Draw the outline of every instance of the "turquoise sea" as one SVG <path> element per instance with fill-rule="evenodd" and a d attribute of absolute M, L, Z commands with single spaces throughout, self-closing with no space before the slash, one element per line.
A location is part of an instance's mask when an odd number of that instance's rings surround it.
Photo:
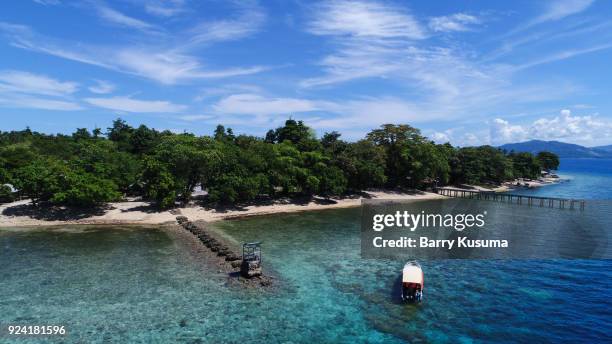
<path fill-rule="evenodd" d="M 50 342 L 83 343 L 240 343 L 251 342 L 274 343 L 418 343 L 437 342 L 457 343 L 612 342 L 612 260 L 442 260 L 421 262 L 426 276 L 425 301 L 418 306 L 398 303 L 396 286 L 402 261 L 360 259 L 360 209 L 343 209 L 262 217 L 218 223 L 215 227 L 235 242 L 263 240 L 263 267 L 273 269 L 279 278 L 277 291 L 262 292 L 226 286 L 227 278 L 211 266 L 185 242 L 162 230 L 153 228 L 66 227 L 53 230 L 0 229 L 0 324 L 66 325 L 68 333 L 65 337 L 43 339 Z M 562 161 L 560 174 L 571 178 L 569 182 L 526 192 L 564 197 L 612 199 L 612 160 Z M 15 339 L 0 332 L 0 342 L 18 343 L 39 342 L 43 338 Z"/>
<path fill-rule="evenodd" d="M 513 191 L 513 193 L 526 194 L 541 196 L 583 199 L 595 199 L 612 200 L 612 160 L 604 159 L 562 159 L 560 169 L 558 173 L 561 178 L 564 182 L 535 189 Z"/>

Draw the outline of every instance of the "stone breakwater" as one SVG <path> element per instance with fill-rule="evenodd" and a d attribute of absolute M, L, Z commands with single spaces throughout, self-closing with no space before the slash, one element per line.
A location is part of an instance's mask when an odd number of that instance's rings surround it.
<path fill-rule="evenodd" d="M 250 287 L 271 287 L 273 278 L 269 275 L 265 275 L 249 278 L 245 278 L 241 276 L 240 271 L 242 260 L 242 256 L 233 250 L 221 239 L 217 237 L 210 231 L 206 229 L 206 224 L 202 221 L 194 222 L 190 221 L 186 216 L 177 216 L 176 219 L 178 223 L 182 228 L 191 233 L 206 247 L 213 253 L 213 256 L 217 258 L 217 262 L 220 267 L 224 268 L 228 275 L 232 281 L 239 281 L 243 285 Z"/>

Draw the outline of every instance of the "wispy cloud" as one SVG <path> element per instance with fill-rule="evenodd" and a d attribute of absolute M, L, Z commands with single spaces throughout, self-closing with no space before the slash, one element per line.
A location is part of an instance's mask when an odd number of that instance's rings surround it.
<path fill-rule="evenodd" d="M 199 102 L 206 99 L 229 95 L 233 94 L 250 93 L 254 94 L 258 93 L 262 93 L 262 89 L 260 86 L 247 84 L 226 84 L 213 87 L 204 88 L 200 90 L 194 100 Z"/>
<path fill-rule="evenodd" d="M 591 6 L 594 2 L 594 0 L 557 0 L 553 1 L 550 1 L 544 10 L 542 14 L 541 14 L 529 22 L 528 26 L 532 26 L 538 24 L 549 21 L 554 21 L 562 19 L 568 16 L 576 14 L 582 12 Z"/>
<path fill-rule="evenodd" d="M 565 40 L 577 42 L 583 41 L 586 38 L 599 37 L 605 42 L 612 26 L 612 22 L 594 22 L 590 20 L 585 21 L 581 21 L 569 23 L 565 25 L 556 25 L 552 28 L 530 32 L 526 34 L 503 41 L 498 48 L 485 55 L 485 61 L 491 61 L 507 55 L 520 48 L 535 47 L 545 44 L 556 43 Z"/>
<path fill-rule="evenodd" d="M 609 43 L 586 48 L 582 49 L 572 49 L 559 52 L 540 58 L 534 60 L 517 66 L 513 67 L 516 71 L 525 69 L 533 67 L 544 64 L 550 63 L 567 59 L 577 56 L 590 53 L 612 48 L 612 43 Z"/>
<path fill-rule="evenodd" d="M 244 38 L 252 35 L 259 31 L 264 23 L 267 16 L 265 11 L 255 2 L 246 1 L 236 3 L 237 11 L 233 18 L 209 21 L 205 21 L 188 30 L 189 38 L 186 47 L 217 42 L 230 41 Z"/>
<path fill-rule="evenodd" d="M 186 11 L 185 6 L 185 0 L 150 0 L 145 3 L 145 11 L 150 14 L 162 17 L 171 17 Z"/>
<path fill-rule="evenodd" d="M 436 32 L 468 31 L 473 29 L 473 25 L 478 24 L 482 21 L 475 16 L 463 13 L 457 13 L 455 14 L 446 16 L 442 16 L 430 18 L 429 23 L 430 29 Z"/>
<path fill-rule="evenodd" d="M 414 43 L 427 37 L 426 30 L 420 25 L 415 17 L 405 8 L 381 2 L 371 1 L 329 1 L 316 7 L 312 15 L 312 20 L 306 25 L 306 30 L 312 34 L 320 36 L 329 37 L 336 47 L 335 52 L 323 58 L 319 63 L 323 67 L 324 75 L 303 80 L 301 86 L 310 87 L 335 84 L 357 79 L 373 77 L 384 77 L 400 69 L 414 54 L 417 49 Z"/>
<path fill-rule="evenodd" d="M 119 111 L 138 113 L 177 113 L 185 110 L 187 106 L 172 103 L 168 101 L 154 100 L 144 100 L 134 99 L 130 97 L 124 97 L 116 96 L 118 97 L 102 98 L 85 98 L 84 101 L 90 104 L 103 108 Z"/>
<path fill-rule="evenodd" d="M 267 67 L 257 66 L 228 68 L 206 69 L 195 56 L 185 53 L 178 52 L 174 49 L 156 46 L 146 47 L 121 46 L 117 47 L 109 46 L 93 46 L 85 44 L 76 44 L 40 35 L 26 26 L 4 23 L 0 23 L 0 28 L 11 40 L 13 45 L 20 48 L 47 54 L 120 72 L 136 75 L 157 81 L 164 84 L 174 84 L 196 79 L 222 78 L 259 73 L 267 69 Z"/>
<path fill-rule="evenodd" d="M 0 71 L 0 93 L 13 92 L 56 96 L 60 96 L 72 94 L 78 89 L 78 84 L 74 82 L 64 82 L 42 75 L 34 74 L 29 72 L 12 70 L 7 70 L 5 71 Z"/>
<path fill-rule="evenodd" d="M 64 81 L 60 81 L 46 76 L 23 71 L 9 70 L 4 71 L 0 71 L 0 106 L 6 107 L 39 109 L 72 111 L 81 109 L 81 106 L 68 98 L 78 89 L 78 84 L 74 82 Z"/>
<path fill-rule="evenodd" d="M 558 21 L 567 17 L 578 14 L 588 9 L 594 2 L 594 0 L 555 0 L 555 1 L 547 1 L 545 7 L 541 9 L 541 13 L 535 17 L 520 25 L 508 32 L 505 36 L 510 36 L 541 24 L 548 22 Z"/>
<path fill-rule="evenodd" d="M 150 32 L 150 31 L 157 30 L 153 25 L 146 22 L 142 20 L 129 16 L 103 4 L 96 5 L 96 9 L 101 18 L 107 22 L 116 25 L 124 27 L 133 28 L 138 30 Z"/>
<path fill-rule="evenodd" d="M 330 2 L 323 12 L 315 12 L 315 18 L 306 29 L 316 35 L 329 36 L 334 52 L 319 61 L 324 75 L 303 79 L 300 86 L 310 88 L 321 86 L 331 87 L 343 82 L 372 77 L 406 88 L 409 97 L 370 94 L 370 99 L 353 99 L 342 102 L 343 112 L 334 118 L 317 120 L 319 125 L 344 126 L 377 125 L 383 121 L 396 122 L 414 122 L 457 119 L 465 115 L 479 114 L 484 119 L 494 109 L 515 107 L 519 104 L 538 103 L 559 99 L 577 90 L 576 85 L 548 80 L 536 82 L 517 81 L 516 74 L 526 68 L 604 49 L 605 45 L 562 52 L 549 56 L 540 57 L 522 65 L 504 64 L 477 60 L 467 44 L 430 39 L 425 29 L 411 30 L 417 34 L 400 34 L 407 30 L 391 29 L 372 29 L 390 21 L 385 19 L 387 14 L 410 16 L 407 10 L 380 2 L 370 2 L 360 7 L 353 2 Z M 462 13 L 430 20 L 431 30 L 444 31 L 460 31 L 468 28 L 460 25 L 476 24 L 480 19 Z M 353 16 L 361 18 L 376 18 L 366 22 L 364 31 L 347 24 L 350 12 L 367 13 Z M 411 22 L 418 26 L 417 21 L 412 17 Z M 382 12 L 383 19 L 377 18 Z"/>
<path fill-rule="evenodd" d="M 110 93 L 114 91 L 116 87 L 113 83 L 103 80 L 94 80 L 96 84 L 89 87 L 88 88 L 89 91 L 93 93 L 100 94 L 106 94 Z"/>
<path fill-rule="evenodd" d="M 11 94 L 0 94 L 0 106 L 15 108 L 23 108 L 36 109 L 60 111 L 73 111 L 83 109 L 80 105 L 74 102 L 62 100 L 48 99 L 30 96 L 29 95 Z"/>
<path fill-rule="evenodd" d="M 205 121 L 217 118 L 219 117 L 212 115 L 182 115 L 184 116 L 180 116 L 179 119 L 189 122 L 201 121 Z"/>
<path fill-rule="evenodd" d="M 345 1 L 339 0 L 324 3 L 318 6 L 313 19 L 308 26 L 308 30 L 312 33 L 318 35 L 345 36 L 356 38 L 373 39 L 421 39 L 425 37 L 424 31 L 413 16 L 403 8 L 371 1 Z"/>
<path fill-rule="evenodd" d="M 32 0 L 36 3 L 47 6 L 52 5 L 59 5 L 61 2 L 58 0 Z"/>
<path fill-rule="evenodd" d="M 285 114 L 309 112 L 322 109 L 312 101 L 294 98 L 267 98 L 260 95 L 252 94 L 235 94 L 222 99 L 213 106 L 214 111 L 218 113 L 251 115 Z"/>

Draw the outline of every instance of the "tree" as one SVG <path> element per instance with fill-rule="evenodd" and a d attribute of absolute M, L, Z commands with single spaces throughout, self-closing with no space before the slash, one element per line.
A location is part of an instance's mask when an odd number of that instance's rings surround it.
<path fill-rule="evenodd" d="M 76 132 L 73 133 L 72 136 L 75 141 L 83 140 L 87 140 L 92 138 L 92 136 L 89 131 L 85 128 L 77 128 Z"/>
<path fill-rule="evenodd" d="M 4 147 L 0 148 L 0 159 L 2 160 L 4 168 L 8 171 L 13 171 L 29 164 L 37 155 L 37 151 L 36 147 L 33 147 L 32 143 L 28 141 L 20 142 L 8 145 Z"/>
<path fill-rule="evenodd" d="M 2 184 L 0 184 L 0 203 L 5 203 L 12 202 L 14 199 L 12 191 L 10 187 L 6 185 Z"/>
<path fill-rule="evenodd" d="M 47 157 L 36 159 L 29 164 L 15 171 L 14 181 L 17 188 L 22 194 L 31 199 L 34 204 L 51 200 L 56 192 L 60 192 L 62 188 L 61 178 L 67 173 L 67 168 L 55 159 Z"/>
<path fill-rule="evenodd" d="M 290 119 L 286 121 L 284 126 L 276 129 L 272 135 L 269 131 L 266 137 L 266 141 L 280 143 L 288 141 L 295 145 L 300 151 L 312 151 L 320 148 L 320 143 L 315 139 L 314 131 L 303 123 L 303 121 L 297 121 Z"/>
<path fill-rule="evenodd" d="M 528 153 L 506 153 L 490 146 L 456 148 L 448 144 L 438 145 L 424 137 L 419 130 L 408 125 L 385 124 L 367 134 L 366 139 L 355 142 L 343 141 L 339 132 L 327 132 L 318 140 L 311 129 L 301 121 L 289 119 L 282 126 L 267 132 L 265 138 L 246 135 L 235 135 L 231 129 L 218 125 L 213 136 L 198 137 L 189 133 L 176 134 L 167 130 L 160 132 L 144 125 L 134 128 L 118 118 L 103 137 L 99 129 L 78 129 L 71 135 L 48 135 L 29 130 L 0 132 L 0 184 L 10 183 L 36 203 L 44 202 L 72 206 L 95 206 L 128 195 L 142 196 L 161 208 L 173 207 L 177 202 L 188 202 L 195 187 L 200 186 L 207 191 L 212 203 L 234 204 L 251 201 L 259 197 L 308 196 L 320 195 L 326 197 L 344 194 L 347 190 L 356 191 L 380 187 L 424 189 L 434 182 L 481 184 L 499 183 L 517 177 L 536 177 L 541 168 L 558 168 L 558 157 L 548 152 L 541 152 L 537 158 Z M 0 192 L 4 195 L 8 192 L 4 187 Z"/>
<path fill-rule="evenodd" d="M 541 171 L 541 167 L 538 160 L 530 153 L 524 152 L 518 153 L 511 153 L 509 156 L 512 162 L 513 170 L 513 176 L 520 178 L 535 178 L 539 177 Z"/>
<path fill-rule="evenodd" d="M 198 138 L 192 135 L 184 134 L 172 136 L 163 137 L 156 148 L 152 157 L 164 165 L 167 170 L 173 177 L 174 186 L 176 186 L 176 194 L 179 199 L 185 202 L 189 200 L 194 188 L 199 184 L 206 186 L 211 179 L 218 173 L 222 160 L 221 154 L 215 142 L 209 138 Z"/>
<path fill-rule="evenodd" d="M 542 168 L 547 171 L 553 170 L 557 170 L 560 164 L 559 157 L 555 154 L 551 152 L 546 151 L 542 151 L 537 154 L 536 158 L 539 162 Z"/>
<path fill-rule="evenodd" d="M 119 149 L 125 151 L 131 151 L 132 148 L 130 140 L 134 129 L 130 126 L 122 119 L 119 118 L 113 121 L 113 126 L 107 129 L 107 135 L 108 139 L 116 143 Z"/>
<path fill-rule="evenodd" d="M 361 140 L 355 143 L 348 144 L 345 150 L 341 151 L 338 156 L 334 158 L 334 164 L 343 171 L 347 181 L 347 187 L 353 190 L 362 190 L 377 187 L 383 187 L 387 181 L 387 177 L 385 174 L 385 152 L 383 148 L 374 144 L 371 140 Z"/>
<path fill-rule="evenodd" d="M 28 197 L 32 199 L 33 203 L 47 202 L 60 205 L 67 205 L 75 207 L 89 207 L 119 199 L 120 195 L 115 184 L 109 180 L 88 172 L 76 166 L 70 166 L 66 163 L 53 158 L 46 157 L 37 159 L 16 171 L 14 180 L 18 190 Z"/>
<path fill-rule="evenodd" d="M 236 137 L 235 136 L 232 129 L 230 128 L 224 129 L 226 128 L 222 125 L 217 125 L 217 126 L 214 132 L 214 139 L 218 141 L 234 141 Z"/>
<path fill-rule="evenodd" d="M 165 165 L 159 161 L 150 157 L 146 157 L 143 163 L 143 173 L 142 178 L 144 185 L 143 189 L 145 198 L 153 201 L 157 207 L 163 209 L 173 207 L 175 204 L 177 196 L 177 189 L 181 189 L 173 176 Z"/>
<path fill-rule="evenodd" d="M 386 164 L 385 173 L 387 177 L 387 185 L 391 187 L 404 187 L 417 188 L 422 186 L 422 182 L 427 178 L 435 178 L 434 174 L 439 173 L 444 170 L 448 170 L 449 167 L 442 166 L 437 156 L 431 156 L 436 152 L 432 143 L 428 141 L 421 134 L 419 130 L 408 125 L 400 125 L 384 124 L 378 129 L 373 130 L 367 134 L 367 139 L 380 146 L 385 150 L 385 160 Z"/>
<path fill-rule="evenodd" d="M 460 148 L 453 154 L 449 158 L 451 168 L 450 175 L 450 181 L 453 183 L 464 183 L 477 185 L 484 184 L 499 184 L 514 177 L 514 167 L 511 158 L 505 155 L 503 151 L 497 148 L 489 146 L 481 146 L 479 147 L 468 147 Z"/>
<path fill-rule="evenodd" d="M 159 134 L 155 129 L 151 129 L 144 125 L 140 125 L 137 129 L 131 131 L 131 132 L 128 136 L 129 147 L 129 151 L 133 153 L 138 155 L 147 154 L 151 152 L 156 146 L 160 142 Z"/>
<path fill-rule="evenodd" d="M 62 184 L 62 188 L 54 193 L 50 200 L 52 203 L 84 208 L 92 207 L 120 199 L 121 195 L 117 190 L 117 186 L 110 180 L 99 177 L 92 174 L 77 170 L 70 169 L 63 177 Z"/>

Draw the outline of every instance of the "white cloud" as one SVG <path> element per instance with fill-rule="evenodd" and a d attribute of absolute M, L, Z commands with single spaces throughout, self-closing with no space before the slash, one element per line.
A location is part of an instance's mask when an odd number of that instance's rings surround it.
<path fill-rule="evenodd" d="M 425 33 L 412 15 L 402 8 L 371 1 L 342 1 L 330 1 L 322 4 L 317 8 L 314 19 L 309 25 L 308 30 L 312 33 L 318 35 L 347 36 L 357 38 L 380 39 L 392 38 L 409 39 L 421 39 L 425 37 Z"/>
<path fill-rule="evenodd" d="M 142 20 L 128 16 L 114 9 L 104 5 L 98 5 L 96 9 L 100 17 L 104 20 L 112 24 L 125 27 L 132 28 L 143 31 L 148 32 L 156 30 L 154 26 Z"/>
<path fill-rule="evenodd" d="M 497 118 L 493 120 L 490 126 L 490 133 L 491 143 L 498 145 L 504 143 L 525 141 L 529 137 L 528 130 L 519 125 L 511 125 L 508 121 L 501 119 Z"/>
<path fill-rule="evenodd" d="M 315 111 L 321 108 L 314 102 L 309 100 L 293 98 L 267 98 L 260 95 L 252 94 L 236 94 L 224 98 L 218 101 L 212 108 L 218 113 L 229 114 L 252 115 L 274 115 L 272 114 L 282 115 Z"/>
<path fill-rule="evenodd" d="M 40 98 L 35 96 L 19 94 L 0 94 L 0 106 L 14 108 L 23 108 L 47 110 L 64 111 L 73 111 L 83 109 L 80 105 L 74 102 L 62 100 Z"/>
<path fill-rule="evenodd" d="M 186 106 L 172 103 L 167 101 L 151 100 L 143 100 L 133 99 L 129 97 L 118 97 L 104 98 L 89 98 L 83 99 L 88 103 L 103 108 L 119 111 L 149 113 L 174 113 L 182 111 L 186 109 Z"/>
<path fill-rule="evenodd" d="M 61 2 L 58 0 L 32 0 L 36 3 L 47 6 L 50 5 L 59 5 Z"/>
<path fill-rule="evenodd" d="M 456 13 L 456 14 L 445 16 L 434 17 L 429 20 L 429 26 L 433 31 L 440 32 L 463 31 L 468 31 L 472 29 L 471 25 L 480 23 L 480 20 L 475 16 L 463 13 Z"/>
<path fill-rule="evenodd" d="M 13 70 L 7 70 L 3 71 L 0 71 L 0 92 L 13 92 L 44 95 L 55 96 L 60 96 L 72 94 L 78 89 L 78 84 L 74 82 L 64 82 L 42 75 L 34 74 L 29 72 Z"/>
<path fill-rule="evenodd" d="M 449 133 L 445 132 L 434 132 L 428 136 L 430 139 L 437 143 L 442 144 L 448 142 L 450 142 L 451 139 Z"/>
<path fill-rule="evenodd" d="M 432 113 L 430 117 L 425 118 L 415 104 L 404 100 L 391 97 L 375 98 L 371 98 L 355 99 L 332 103 L 323 103 L 325 110 L 336 113 L 339 116 L 332 118 L 322 118 L 309 121 L 312 125 L 318 128 L 332 128 L 336 129 L 349 128 L 361 129 L 364 133 L 368 130 L 385 123 L 410 123 L 421 122 L 424 120 L 433 120 L 436 115 Z"/>
<path fill-rule="evenodd" d="M 546 6 L 544 7 L 539 15 L 523 24 L 508 32 L 505 36 L 510 36 L 540 24 L 554 21 L 558 21 L 572 15 L 580 13 L 588 9 L 594 2 L 594 0 L 555 0 L 546 2 Z"/>
<path fill-rule="evenodd" d="M 43 53 L 128 74 L 136 75 L 157 81 L 164 84 L 174 84 L 196 79 L 223 78 L 259 73 L 268 68 L 259 66 L 211 69 L 204 67 L 195 56 L 179 52 L 175 49 L 167 49 L 159 47 L 145 47 L 139 48 L 130 46 L 118 47 L 105 46 L 101 47 L 56 40 L 36 34 L 32 30 L 25 26 L 4 23 L 0 23 L 0 30 L 4 31 L 12 40 L 13 45 L 20 48 Z"/>
<path fill-rule="evenodd" d="M 490 77 L 486 68 L 480 67 L 468 59 L 463 59 L 469 52 L 446 48 L 426 45 L 427 34 L 417 21 L 406 9 L 377 2 L 356 2 L 338 1 L 318 8 L 314 19 L 308 27 L 309 32 L 318 35 L 330 36 L 336 51 L 319 61 L 324 71 L 324 75 L 305 79 L 299 84 L 304 87 L 311 87 L 336 84 L 353 80 L 372 77 L 390 79 L 413 85 L 417 84 L 441 92 L 449 91 L 454 94 L 465 87 L 457 84 L 472 80 L 474 84 L 492 81 L 499 78 Z M 477 18 L 466 14 L 459 13 L 445 18 L 456 22 L 455 26 L 448 24 L 445 29 L 461 29 L 458 24 L 476 23 Z M 442 28 L 442 18 L 437 25 Z"/>
<path fill-rule="evenodd" d="M 550 63 L 567 59 L 577 56 L 590 53 L 608 49 L 612 48 L 612 43 L 604 44 L 582 49 L 572 49 L 559 52 L 553 54 L 545 57 L 541 58 L 513 67 L 516 71 L 533 67 L 538 65 Z"/>
<path fill-rule="evenodd" d="M 226 84 L 208 88 L 204 88 L 200 90 L 194 100 L 199 102 L 209 98 L 214 98 L 226 95 L 236 94 L 243 93 L 262 93 L 263 91 L 261 87 L 256 85 L 242 84 Z"/>
<path fill-rule="evenodd" d="M 384 77 L 401 68 L 414 49 L 412 42 L 423 39 L 427 36 L 417 21 L 406 9 L 380 2 L 350 1 L 330 1 L 315 7 L 312 20 L 307 24 L 307 31 L 315 35 L 330 37 L 335 47 L 335 52 L 323 58 L 319 63 L 323 67 L 324 75 L 303 80 L 299 83 L 303 87 L 312 87 L 335 84 L 357 79 L 376 77 Z"/>
<path fill-rule="evenodd" d="M 230 41 L 245 38 L 259 31 L 265 21 L 267 16 L 263 9 L 255 3 L 247 2 L 242 3 L 237 2 L 238 12 L 234 18 L 211 21 L 205 21 L 197 25 L 189 31 L 190 37 L 187 46 L 226 41 Z"/>
<path fill-rule="evenodd" d="M 612 121 L 591 116 L 573 116 L 570 110 L 561 110 L 560 115 L 553 118 L 542 118 L 535 121 L 529 128 L 530 136 L 543 139 L 567 139 L 576 142 L 588 142 L 602 139 L 608 141 L 612 136 Z"/>
<path fill-rule="evenodd" d="M 106 94 L 110 93 L 114 91 L 116 87 L 113 83 L 103 80 L 95 80 L 96 84 L 91 86 L 88 88 L 90 92 L 98 94 Z"/>
<path fill-rule="evenodd" d="M 29 72 L 12 70 L 0 71 L 0 106 L 5 107 L 68 111 L 72 111 L 81 109 L 80 105 L 68 99 L 78 88 L 78 84 L 74 82 L 65 82 L 54 79 L 44 75 L 34 74 Z"/>
<path fill-rule="evenodd" d="M 184 115 L 179 117 L 182 120 L 190 122 L 197 121 L 204 121 L 212 119 L 217 118 L 217 116 L 209 115 Z"/>
<path fill-rule="evenodd" d="M 315 7 L 312 20 L 307 24 L 307 31 L 315 35 L 331 37 L 331 41 L 335 46 L 335 52 L 323 58 L 319 64 L 324 68 L 324 75 L 303 80 L 300 84 L 303 88 L 334 84 L 362 78 L 375 77 L 384 77 L 402 67 L 414 52 L 413 42 L 426 38 L 425 31 L 416 20 L 406 9 L 380 2 L 350 1 L 330 1 Z"/>
<path fill-rule="evenodd" d="M 525 141 L 530 139 L 551 140 L 556 140 L 587 145 L 592 145 L 608 143 L 612 137 L 612 121 L 607 119 L 589 115 L 581 116 L 572 115 L 570 110 L 563 109 L 559 115 L 551 118 L 547 117 L 540 118 L 530 123 L 522 125 L 511 124 L 507 121 L 500 119 L 495 119 L 491 126 L 491 131 L 490 135 L 492 144 L 501 144 L 511 142 Z"/>
<path fill-rule="evenodd" d="M 592 5 L 595 0 L 557 0 L 553 1 L 549 1 L 547 6 L 544 10 L 542 14 L 535 18 L 530 24 L 531 25 L 539 24 L 543 22 L 559 20 L 571 15 L 576 14 L 582 12 Z"/>
<path fill-rule="evenodd" d="M 150 14 L 162 17 L 171 17 L 176 15 L 185 11 L 186 9 L 184 8 L 185 2 L 184 0 L 151 0 L 145 3 L 145 11 Z"/>

